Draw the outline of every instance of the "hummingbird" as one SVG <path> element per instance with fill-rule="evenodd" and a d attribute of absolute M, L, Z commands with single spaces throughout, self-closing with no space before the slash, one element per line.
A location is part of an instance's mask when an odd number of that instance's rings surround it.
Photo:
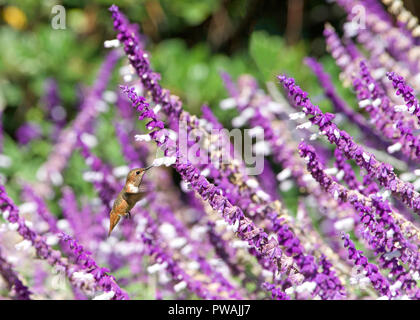
<path fill-rule="evenodd" d="M 154 166 L 152 165 L 145 168 L 137 168 L 130 170 L 127 176 L 125 185 L 118 195 L 115 201 L 114 201 L 112 209 L 110 213 L 110 226 L 108 236 L 109 237 L 112 231 L 118 223 L 121 217 L 126 217 L 131 218 L 130 210 L 134 207 L 136 203 L 144 197 L 146 193 L 146 189 L 141 186 L 142 181 L 143 177 L 147 170 L 148 170 Z"/>

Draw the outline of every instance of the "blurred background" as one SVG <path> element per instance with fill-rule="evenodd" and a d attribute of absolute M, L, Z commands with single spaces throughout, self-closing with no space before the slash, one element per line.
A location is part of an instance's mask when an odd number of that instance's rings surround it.
<path fill-rule="evenodd" d="M 106 52 L 103 41 L 115 38 L 108 7 L 115 2 L 131 21 L 139 24 L 141 32 L 147 36 L 148 49 L 151 53 L 153 67 L 162 74 L 162 84 L 181 97 L 189 110 L 198 113 L 201 105 L 206 102 L 213 107 L 225 92 L 217 71 L 224 69 L 234 76 L 244 73 L 251 73 L 261 81 L 274 80 L 273 76 L 280 70 L 302 74 L 302 80 L 309 76 L 306 69 L 302 70 L 301 59 L 307 55 L 323 58 L 326 48 L 321 34 L 326 20 L 338 26 L 344 18 L 344 12 L 336 5 L 324 0 L 280 0 L 141 0 L 111 1 L 103 0 L 85 1 L 79 0 L 55 1 L 20 0 L 1 2 L 0 39 L 2 46 L 0 57 L 0 105 L 5 111 L 4 129 L 12 137 L 19 126 L 30 118 L 35 120 L 41 117 L 41 105 L 46 79 L 53 78 L 58 82 L 60 95 L 69 117 L 76 111 L 84 88 L 92 84 L 98 68 Z M 66 30 L 55 30 L 51 27 L 52 7 L 61 3 L 66 9 Z"/>
<path fill-rule="evenodd" d="M 162 74 L 162 85 L 183 99 L 185 109 L 194 114 L 200 114 L 200 107 L 206 102 L 228 129 L 235 111 L 226 111 L 219 109 L 219 102 L 228 96 L 218 72 L 225 70 L 235 78 L 241 74 L 248 73 L 256 77 L 264 88 L 267 81 L 275 82 L 275 76 L 281 72 L 286 72 L 297 79 L 301 85 L 324 110 L 330 108 L 330 103 L 321 95 L 322 91 L 312 73 L 302 62 L 304 57 L 313 56 L 320 60 L 331 75 L 340 94 L 350 103 L 355 102 L 353 92 L 341 86 L 338 76 L 339 71 L 331 57 L 326 54 L 322 33 L 325 22 L 331 22 L 340 33 L 345 18 L 343 10 L 334 2 L 327 0 L 131 0 L 120 1 L 96 0 L 91 1 L 73 0 L 56 1 L 52 0 L 39 1 L 35 0 L 0 1 L 0 107 L 4 134 L 2 152 L 12 160 L 7 166 L 0 165 L 1 179 L 11 187 L 11 194 L 16 196 L 19 189 L 17 178 L 34 182 L 37 169 L 47 159 L 52 147 L 52 125 L 46 116 L 45 98 L 47 81 L 54 79 L 57 84 L 65 121 L 71 121 L 77 112 L 87 89 L 93 82 L 99 67 L 109 49 L 104 48 L 104 41 L 116 38 L 108 8 L 115 2 L 130 20 L 139 24 L 141 33 L 146 35 L 147 49 L 151 54 L 151 61 L 155 70 Z M 110 123 L 113 113 L 102 115 L 98 122 L 99 156 L 115 166 L 123 164 L 120 148 Z M 65 181 L 79 193 L 89 194 L 93 192 L 89 183 L 81 181 L 81 177 L 70 173 L 82 171 L 85 165 L 82 157 L 75 153 L 65 174 Z M 66 8 L 66 30 L 56 30 L 51 27 L 52 7 L 58 4 Z M 420 9 L 420 1 L 404 1 L 407 8 L 417 15 Z M 119 84 L 118 72 L 114 72 L 113 89 Z"/>
<path fill-rule="evenodd" d="M 218 72 L 222 68 L 235 76 L 244 73 L 251 73 L 261 81 L 273 81 L 278 71 L 287 71 L 312 89 L 313 83 L 306 67 L 302 67 L 302 58 L 309 55 L 320 58 L 331 73 L 334 67 L 325 56 L 325 44 L 322 33 L 326 20 L 339 28 L 344 21 L 344 11 L 331 0 L 132 0 L 119 1 L 97 0 L 90 1 L 74 0 L 55 1 L 20 0 L 16 1 L 0 1 L 0 42 L 2 46 L 0 53 L 0 108 L 4 110 L 4 129 L 12 138 L 17 128 L 30 117 L 35 120 L 41 117 L 39 109 L 46 79 L 53 78 L 58 82 L 61 99 L 70 118 L 78 106 L 84 88 L 92 83 L 96 71 L 106 52 L 102 42 L 115 37 L 108 9 L 111 4 L 116 3 L 130 20 L 139 24 L 141 32 L 147 36 L 148 49 L 151 53 L 154 68 L 162 74 L 162 84 L 181 97 L 189 110 L 198 114 L 201 104 L 208 103 L 213 107 L 224 91 Z M 55 30 L 51 27 L 52 7 L 59 4 L 66 8 L 66 30 Z M 420 9 L 420 1 L 405 0 L 406 7 L 417 15 Z"/>

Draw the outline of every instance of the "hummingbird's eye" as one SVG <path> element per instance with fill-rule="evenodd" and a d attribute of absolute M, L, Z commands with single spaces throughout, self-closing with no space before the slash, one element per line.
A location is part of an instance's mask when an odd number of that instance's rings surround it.
<path fill-rule="evenodd" d="M 137 176 L 139 173 L 140 175 L 140 171 L 136 171 Z"/>

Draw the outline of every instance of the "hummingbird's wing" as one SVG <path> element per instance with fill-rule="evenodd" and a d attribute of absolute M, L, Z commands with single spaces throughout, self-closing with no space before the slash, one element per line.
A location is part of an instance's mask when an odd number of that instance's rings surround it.
<path fill-rule="evenodd" d="M 149 191 L 151 191 L 149 190 L 151 189 L 146 186 L 140 186 L 138 187 L 139 191 L 140 192 L 145 193 Z"/>

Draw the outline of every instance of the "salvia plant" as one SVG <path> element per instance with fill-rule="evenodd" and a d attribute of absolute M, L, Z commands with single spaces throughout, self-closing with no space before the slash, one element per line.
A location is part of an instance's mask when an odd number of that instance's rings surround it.
<path fill-rule="evenodd" d="M 419 40 L 420 30 L 417 20 L 399 1 L 336 0 L 347 14 L 343 37 L 327 22 L 324 32 L 327 49 L 340 71 L 340 82 L 353 91 L 355 106 L 340 96 L 332 77 L 316 59 L 307 57 L 304 61 L 318 81 L 333 108 L 330 113 L 316 103 L 320 97 L 310 97 L 291 74 L 280 74 L 266 90 L 250 75 L 242 75 L 236 79 L 223 70 L 220 75 L 229 96 L 220 102 L 220 108 L 237 110 L 229 131 L 214 114 L 212 106 L 203 105 L 201 118 L 184 110 L 181 99 L 162 86 L 160 75 L 153 70 L 140 27 L 128 20 L 115 4 L 108 9 L 116 38 L 105 42 L 108 54 L 98 72 L 93 86 L 85 91 L 76 115 L 72 121 L 62 106 L 56 80 L 48 79 L 42 103 L 53 133 L 51 153 L 38 170 L 36 182 L 20 181 L 20 195 L 12 201 L 5 178 L 0 186 L 0 296 L 14 299 L 193 299 L 420 299 L 420 232 L 419 228 L 420 200 L 420 104 L 416 96 L 420 88 Z M 115 167 L 104 158 L 98 140 L 97 122 L 99 115 L 113 111 L 107 126 L 112 126 L 126 165 Z M 111 211 L 131 193 L 142 193 L 133 208 L 128 208 L 108 237 Z M 17 140 L 23 149 L 31 140 L 42 139 L 42 131 L 36 123 L 27 122 L 16 131 Z M 66 180 L 78 174 L 93 187 L 94 197 L 80 197 Z M 73 153 L 81 153 L 88 171 L 65 173 Z M 125 179 L 130 169 L 149 167 L 139 185 Z M 279 191 L 295 190 L 297 207 L 289 207 Z M 112 75 L 118 76 L 120 86 L 112 88 L 109 84 Z M 48 205 L 56 191 L 60 197 L 55 206 Z M 2 166 L 11 165 L 6 153 L 1 155 Z M 364 9 L 362 18 L 353 8 L 361 5 Z"/>

